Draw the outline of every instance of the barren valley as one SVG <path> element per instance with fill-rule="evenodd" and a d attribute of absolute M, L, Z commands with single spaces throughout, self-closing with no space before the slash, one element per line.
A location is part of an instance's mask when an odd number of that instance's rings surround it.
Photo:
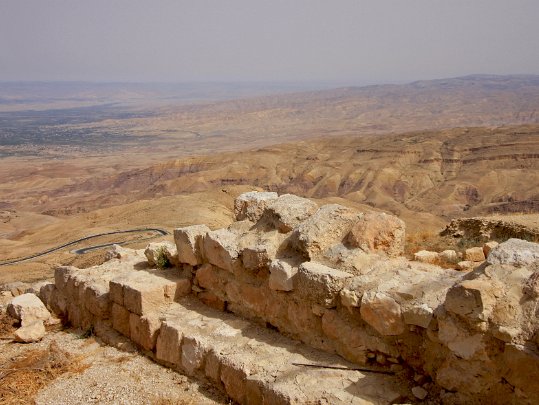
<path fill-rule="evenodd" d="M 177 226 L 204 222 L 217 228 L 232 220 L 232 199 L 243 191 L 254 189 L 292 193 L 324 201 L 335 201 L 364 210 L 384 210 L 405 219 L 409 233 L 436 232 L 454 217 L 515 213 L 536 213 L 539 209 L 539 79 L 535 76 L 471 76 L 462 78 L 391 85 L 287 93 L 223 100 L 224 90 L 212 99 L 205 93 L 196 101 L 143 102 L 143 95 L 131 103 L 107 104 L 107 100 L 119 100 L 108 93 L 98 97 L 75 93 L 60 100 L 70 108 L 46 109 L 46 102 L 25 105 L 21 96 L 0 114 L 0 241 L 0 259 L 22 257 L 92 233 L 152 225 L 170 230 Z M 34 278 L 49 273 L 53 262 L 93 261 L 98 251 L 83 259 L 67 250 L 42 258 L 1 269 L 3 279 Z M 50 108 L 58 106 L 59 100 L 53 100 Z"/>

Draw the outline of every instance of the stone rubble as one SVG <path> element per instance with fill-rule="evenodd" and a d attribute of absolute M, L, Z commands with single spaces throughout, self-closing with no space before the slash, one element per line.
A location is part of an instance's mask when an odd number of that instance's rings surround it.
<path fill-rule="evenodd" d="M 314 211 L 298 199 L 294 214 L 288 215 L 277 194 L 253 192 L 239 197 L 236 203 L 237 222 L 225 229 L 181 228 L 175 231 L 178 265 L 175 269 L 161 270 L 142 266 L 147 261 L 142 251 L 132 251 L 92 269 L 56 268 L 54 289 L 48 292 L 48 307 L 80 328 L 92 328 L 111 342 L 115 333 L 123 334 L 159 362 L 214 383 L 238 403 L 306 403 L 324 398 L 329 403 L 392 403 L 430 399 L 435 394 L 448 403 L 534 403 L 539 396 L 539 322 L 537 317 L 539 244 L 512 239 L 491 248 L 485 263 L 483 247 L 466 254 L 473 272 L 461 272 L 436 266 L 439 253 L 419 255 L 434 258 L 420 262 L 399 257 L 404 230 L 396 218 L 367 215 L 336 204 L 322 206 Z M 350 364 L 346 362 L 416 375 L 420 385 L 410 377 L 410 386 L 396 376 L 296 366 L 291 363 Z M 446 253 L 449 262 L 459 260 L 453 254 Z M 383 218 L 375 225 L 369 218 Z"/>

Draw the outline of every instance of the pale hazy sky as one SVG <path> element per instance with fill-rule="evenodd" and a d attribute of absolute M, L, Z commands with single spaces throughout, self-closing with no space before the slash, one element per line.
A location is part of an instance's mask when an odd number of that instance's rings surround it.
<path fill-rule="evenodd" d="M 539 74 L 539 0 L 237 0 L 0 0 L 0 80 L 171 81 L 348 81 L 361 83 L 390 82 L 447 77 L 477 73 L 509 74 L 514 73 Z"/>

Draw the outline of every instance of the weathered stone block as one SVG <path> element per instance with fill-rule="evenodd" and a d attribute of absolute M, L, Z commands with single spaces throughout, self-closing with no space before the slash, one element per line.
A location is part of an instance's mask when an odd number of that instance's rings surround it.
<path fill-rule="evenodd" d="M 281 260 L 273 260 L 270 265 L 269 270 L 270 268 L 269 287 L 270 289 L 284 291 L 292 291 L 294 287 L 294 278 L 298 271 L 298 269 L 285 262 Z"/>
<path fill-rule="evenodd" d="M 130 337 L 130 315 L 129 311 L 125 308 L 113 302 L 111 309 L 111 315 L 113 328 L 125 336 Z"/>
<path fill-rule="evenodd" d="M 237 363 L 230 359 L 225 358 L 221 364 L 220 377 L 224 385 L 226 393 L 234 400 L 239 403 L 245 403 L 246 387 L 246 382 L 249 375 L 249 368 L 244 364 Z"/>
<path fill-rule="evenodd" d="M 203 260 L 202 247 L 204 236 L 211 230 L 205 225 L 194 225 L 182 228 L 178 228 L 174 230 L 174 238 L 177 250 L 179 262 L 189 264 L 194 266 L 197 265 L 202 264 Z"/>
<path fill-rule="evenodd" d="M 316 212 L 318 205 L 311 200 L 290 194 L 281 195 L 281 196 L 269 204 L 263 214 L 262 219 L 280 232 L 283 233 L 288 233 Z"/>
<path fill-rule="evenodd" d="M 109 291 L 108 286 L 101 284 L 95 284 L 95 283 L 87 286 L 85 290 L 85 297 L 84 301 L 87 310 L 98 318 L 101 319 L 107 319 L 110 317 L 111 307 L 111 302 L 109 298 Z"/>
<path fill-rule="evenodd" d="M 296 239 L 297 249 L 307 257 L 312 260 L 323 254 L 325 250 L 336 244 L 342 243 L 352 227 L 359 218 L 359 213 L 349 208 L 336 204 L 324 205 L 295 229 L 297 240 Z"/>
<path fill-rule="evenodd" d="M 499 243 L 495 241 L 490 241 L 483 244 L 483 252 L 485 257 L 488 257 L 489 253 L 496 247 L 500 244 Z"/>
<path fill-rule="evenodd" d="M 38 296 L 45 305 L 47 308 L 51 308 L 51 301 L 53 292 L 56 288 L 55 284 L 53 283 L 46 283 L 40 287 Z"/>
<path fill-rule="evenodd" d="M 224 294 L 225 286 L 226 288 L 227 279 L 225 276 L 226 273 L 208 263 L 203 265 L 196 271 L 195 280 L 197 284 L 201 287 L 213 292 L 217 294 Z"/>
<path fill-rule="evenodd" d="M 131 313 L 129 317 L 130 334 L 131 340 L 146 350 L 152 351 L 155 347 L 161 324 L 160 315 L 158 312 L 154 312 L 141 316 Z"/>
<path fill-rule="evenodd" d="M 383 252 L 392 257 L 402 255 L 404 251 L 405 235 L 405 225 L 403 221 L 396 217 L 385 213 L 369 212 L 363 215 L 353 226 L 348 236 L 348 241 L 351 246 L 360 248 L 367 252 Z"/>
<path fill-rule="evenodd" d="M 465 250 L 464 256 L 464 260 L 467 261 L 477 262 L 481 262 L 485 260 L 485 256 L 482 247 L 473 247 Z"/>
<path fill-rule="evenodd" d="M 72 266 L 56 266 L 54 270 L 55 285 L 60 291 L 64 291 L 66 289 L 66 285 L 69 278 L 75 273 L 77 269 Z"/>
<path fill-rule="evenodd" d="M 205 356 L 209 350 L 208 344 L 200 338 L 190 337 L 184 337 L 181 348 L 182 352 L 181 359 L 181 363 L 183 368 L 188 375 L 194 375 L 196 371 L 202 369 L 204 365 Z"/>
<path fill-rule="evenodd" d="M 210 291 L 204 291 L 202 292 L 201 292 L 197 295 L 201 302 L 210 307 L 220 311 L 225 311 L 226 309 L 226 301 L 213 293 Z"/>
<path fill-rule="evenodd" d="M 171 302 L 175 299 L 178 286 L 177 281 L 173 281 L 149 274 L 141 275 L 132 279 L 128 279 L 124 285 L 124 306 L 131 312 L 141 315 L 157 309 L 167 303 Z"/>
<path fill-rule="evenodd" d="M 539 261 L 539 244 L 525 241 L 526 240 L 516 239 L 512 238 L 500 244 L 489 253 L 488 260 L 489 264 L 507 264 L 519 267 L 526 266 Z"/>
<path fill-rule="evenodd" d="M 234 233 L 226 229 L 222 229 L 209 232 L 204 236 L 203 244 L 204 258 L 210 263 L 216 266 L 231 272 L 241 267 L 240 252 L 238 244 L 238 236 Z"/>
<path fill-rule="evenodd" d="M 37 320 L 43 321 L 47 321 L 51 315 L 41 300 L 34 294 L 26 293 L 13 298 L 7 308 L 8 313 L 14 318 L 20 320 L 23 326 L 32 323 Z"/>
<path fill-rule="evenodd" d="M 431 321 L 433 317 L 433 309 L 425 304 L 416 304 L 408 307 L 403 310 L 404 322 L 409 325 L 414 325 L 419 326 L 423 328 L 427 328 Z"/>
<path fill-rule="evenodd" d="M 162 322 L 156 344 L 156 359 L 170 365 L 180 365 L 181 361 L 181 343 L 183 336 L 180 324 L 176 324 L 173 320 L 167 320 Z"/>
<path fill-rule="evenodd" d="M 438 253 L 436 252 L 421 250 L 421 251 L 414 253 L 414 260 L 423 263 L 428 263 L 433 264 L 437 262 L 439 258 L 438 257 Z"/>
<path fill-rule="evenodd" d="M 530 401 L 536 401 L 539 396 L 539 379 L 536 377 L 539 376 L 539 355 L 536 353 L 522 346 L 513 344 L 506 344 L 503 355 L 504 373 L 504 377 L 509 383 L 523 392 L 528 397 Z"/>
<path fill-rule="evenodd" d="M 327 308 L 334 307 L 339 293 L 347 279 L 354 276 L 352 274 L 331 268 L 315 262 L 307 262 L 300 265 L 295 281 L 295 289 L 302 298 L 309 302 L 313 302 Z"/>
<path fill-rule="evenodd" d="M 374 291 L 370 291 L 363 294 L 360 308 L 360 312 L 363 319 L 377 331 L 382 335 L 399 335 L 405 331 L 405 324 L 402 315 L 400 306 L 393 298 L 383 293 Z"/>
<path fill-rule="evenodd" d="M 219 356 L 211 349 L 206 355 L 205 363 L 204 368 L 205 374 L 208 379 L 216 385 L 219 386 L 222 384 L 221 379 L 221 362 Z"/>
<path fill-rule="evenodd" d="M 452 264 L 452 263 L 456 264 L 459 260 L 457 252 L 454 250 L 445 250 L 439 253 L 439 257 L 443 262 Z"/>
<path fill-rule="evenodd" d="M 470 261 L 461 261 L 457 263 L 457 269 L 463 271 L 469 271 L 473 270 L 476 264 L 474 262 Z"/>
<path fill-rule="evenodd" d="M 46 334 L 46 331 L 43 320 L 34 320 L 27 323 L 18 329 L 14 333 L 14 339 L 16 342 L 31 343 L 40 341 Z"/>
<path fill-rule="evenodd" d="M 496 303 L 496 297 L 501 295 L 502 292 L 499 286 L 492 282 L 485 280 L 476 279 L 474 280 L 465 280 L 454 286 L 448 290 L 444 305 L 447 311 L 475 321 L 487 321 Z"/>
<path fill-rule="evenodd" d="M 259 219 L 267 205 L 278 198 L 278 194 L 274 192 L 261 192 L 254 191 L 248 192 L 242 194 L 235 199 L 234 206 L 234 212 L 236 220 L 240 221 L 246 219 L 255 222 Z"/>
<path fill-rule="evenodd" d="M 119 276 L 112 279 L 109 283 L 109 296 L 111 301 L 121 306 L 124 306 L 124 286 L 127 282 L 130 276 L 124 275 L 123 276 Z"/>

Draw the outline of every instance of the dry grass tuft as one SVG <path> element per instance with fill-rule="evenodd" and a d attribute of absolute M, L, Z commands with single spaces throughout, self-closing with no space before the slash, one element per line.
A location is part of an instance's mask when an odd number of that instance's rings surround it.
<path fill-rule="evenodd" d="M 81 362 L 82 358 L 73 356 L 62 350 L 58 346 L 56 342 L 52 342 L 47 349 L 31 350 L 23 356 L 18 358 L 12 359 L 0 365 L 0 403 L 6 405 L 23 404 L 32 403 L 32 400 L 40 389 L 61 375 L 68 372 L 75 373 L 79 373 L 83 371 L 88 367 Z"/>

